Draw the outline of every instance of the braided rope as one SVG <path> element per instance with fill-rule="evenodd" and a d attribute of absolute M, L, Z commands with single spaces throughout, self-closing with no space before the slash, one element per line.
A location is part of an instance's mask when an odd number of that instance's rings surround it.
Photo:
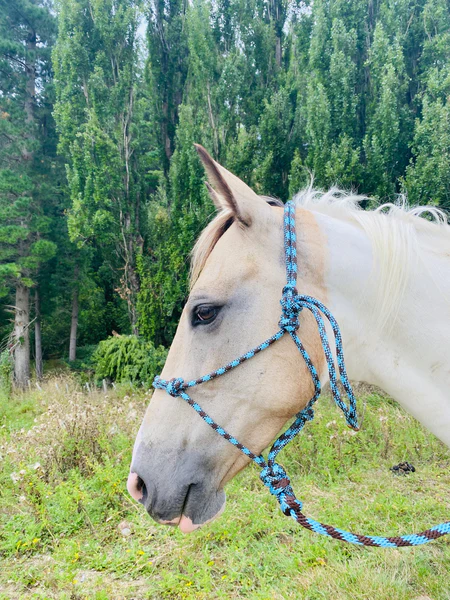
<path fill-rule="evenodd" d="M 450 533 L 450 521 L 439 524 L 417 534 L 389 537 L 354 534 L 319 522 L 306 516 L 302 511 L 302 502 L 296 498 L 288 476 L 282 466 L 276 462 L 277 455 L 303 428 L 307 421 L 312 421 L 314 417 L 313 405 L 320 396 L 321 386 L 318 374 L 308 354 L 296 332 L 299 328 L 299 314 L 305 307 L 312 313 L 316 321 L 327 364 L 332 394 L 335 402 L 342 411 L 349 426 L 354 429 L 358 429 L 356 402 L 346 371 L 339 325 L 331 313 L 319 300 L 307 295 L 299 295 L 296 287 L 297 277 L 297 259 L 295 221 L 295 210 L 292 201 L 285 204 L 284 223 L 284 241 L 287 283 L 282 292 L 281 304 L 282 310 L 278 331 L 259 345 L 222 367 L 200 378 L 186 382 L 181 378 L 166 380 L 157 375 L 152 383 L 154 388 L 164 390 L 173 397 L 180 397 L 188 403 L 210 427 L 261 467 L 260 478 L 263 483 L 277 499 L 284 514 L 291 517 L 298 523 L 311 531 L 339 540 L 358 545 L 380 547 L 395 547 L 416 546 L 424 544 Z M 213 380 L 237 367 L 269 347 L 285 335 L 289 335 L 304 359 L 314 384 L 314 395 L 307 404 L 297 415 L 290 427 L 276 439 L 269 452 L 267 462 L 261 454 L 257 455 L 227 432 L 208 415 L 187 393 L 188 388 Z M 343 401 L 338 386 L 338 376 L 326 329 L 325 321 L 322 315 L 327 319 L 333 332 L 335 342 L 336 360 L 340 379 L 349 401 L 348 405 Z"/>

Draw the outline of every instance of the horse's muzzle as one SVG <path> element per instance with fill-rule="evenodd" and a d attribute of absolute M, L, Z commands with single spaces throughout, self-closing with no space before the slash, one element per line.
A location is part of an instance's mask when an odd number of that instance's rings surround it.
<path fill-rule="evenodd" d="M 158 523 L 178 526 L 183 533 L 190 533 L 222 514 L 225 504 L 225 492 L 217 488 L 213 471 L 200 453 L 187 451 L 179 452 L 171 450 L 164 452 L 151 448 L 141 443 L 134 455 L 130 473 L 127 483 L 128 491 L 133 498 L 143 504 L 151 517 Z"/>

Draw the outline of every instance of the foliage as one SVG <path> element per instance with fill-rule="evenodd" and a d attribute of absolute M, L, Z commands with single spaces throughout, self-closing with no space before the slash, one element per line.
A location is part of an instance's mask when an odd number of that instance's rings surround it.
<path fill-rule="evenodd" d="M 114 336 L 100 342 L 96 351 L 92 356 L 92 362 L 95 368 L 95 376 L 98 381 L 106 379 L 118 382 L 130 382 L 150 387 L 155 375 L 159 374 L 165 362 L 167 351 L 161 346 L 155 347 L 152 342 L 147 342 L 136 336 L 131 335 L 127 336 Z"/>
<path fill-rule="evenodd" d="M 147 81 L 150 91 L 150 96 L 156 118 L 156 123 L 160 158 L 166 175 L 169 167 L 169 162 L 174 150 L 176 128 L 178 120 L 178 110 L 182 100 L 187 71 L 187 61 L 188 55 L 186 41 L 186 3 L 182 0 L 149 0 L 147 39 L 149 53 L 146 68 Z"/>
<path fill-rule="evenodd" d="M 445 600 L 449 594 L 450 543 L 445 537 L 424 547 L 400 549 L 363 549 L 334 541 L 304 530 L 281 513 L 275 500 L 259 482 L 256 468 L 250 467 L 227 485 L 227 507 L 222 517 L 190 537 L 151 521 L 144 508 L 130 499 L 126 490 L 133 438 L 143 416 L 149 396 L 126 390 L 84 393 L 74 388 L 71 379 L 44 382 L 42 391 L 29 392 L 0 407 L 0 457 L 2 461 L 0 511 L 0 599 L 32 597 L 66 599 L 84 597 L 100 600 L 115 598 L 182 598 L 189 600 L 238 597 L 243 599 L 286 598 L 367 598 L 408 600 L 419 596 Z M 395 534 L 417 530 L 448 519 L 449 451 L 394 403 L 374 393 L 364 396 L 365 411 L 362 429 L 357 435 L 349 431 L 332 402 L 325 397 L 318 402 L 316 420 L 284 451 L 283 462 L 304 504 L 305 513 L 335 525 L 369 533 Z M 403 460 L 413 462 L 417 472 L 404 477 L 394 476 L 389 467 Z M 80 426 L 75 426 L 77 415 L 89 416 Z M 83 454 L 93 443 L 97 446 L 94 454 Z M 70 392 L 61 394 L 67 383 Z"/>
<path fill-rule="evenodd" d="M 406 176 L 404 180 L 405 188 L 412 203 L 418 204 L 423 203 L 425 198 L 429 202 L 450 209 L 450 78 L 450 65 L 446 64 L 443 69 L 434 68 L 429 72 L 427 90 L 423 96 L 422 119 L 416 121 L 415 132 L 412 147 L 413 157 L 406 171 Z"/>
<path fill-rule="evenodd" d="M 84 261 L 79 255 L 75 257 L 80 267 L 78 278 L 79 291 L 78 337 L 77 361 L 85 346 L 95 346 L 114 331 L 127 334 L 131 332 L 126 304 L 114 290 L 117 280 L 109 267 L 103 264 L 102 257 L 97 253 L 92 258 L 88 256 Z M 68 352 L 71 317 L 73 287 L 75 283 L 74 272 L 73 255 L 69 255 L 67 245 L 49 265 L 50 274 L 48 278 L 43 277 L 41 287 L 45 293 L 45 302 L 42 319 L 42 333 L 45 344 L 44 348 L 46 358 L 64 357 L 68 359 Z"/>
<path fill-rule="evenodd" d="M 0 400 L 9 398 L 12 390 L 12 386 L 13 364 L 12 357 L 10 351 L 7 349 L 0 352 Z"/>
<path fill-rule="evenodd" d="M 80 371 L 93 372 L 95 367 L 93 359 L 94 354 L 98 348 L 98 344 L 92 344 L 83 346 L 77 348 L 77 357 L 75 361 L 66 360 L 66 362 L 72 371 Z"/>
<path fill-rule="evenodd" d="M 275 196 L 287 200 L 288 178 L 293 152 L 293 140 L 289 138 L 293 125 L 293 108 L 286 89 L 282 89 L 274 93 L 270 99 L 265 101 L 264 111 L 259 122 L 260 146 L 264 153 L 262 157 L 260 166 L 256 169 L 255 177 L 259 184 L 261 193 Z"/>
<path fill-rule="evenodd" d="M 50 259 L 56 252 L 55 244 L 48 239 L 51 220 L 48 214 L 52 203 L 51 195 L 54 191 L 54 184 L 48 180 L 50 170 L 55 167 L 55 157 L 52 151 L 52 130 L 49 112 L 51 97 L 51 66 L 48 46 L 53 42 L 55 31 L 55 21 L 44 1 L 21 0 L 20 2 L 2 3 L 0 14 L 0 87 L 2 91 L 0 107 L 0 295 L 7 295 L 10 286 L 20 284 L 29 287 L 35 282 L 36 271 L 41 263 Z M 39 90 L 35 88 L 39 80 Z"/>
<path fill-rule="evenodd" d="M 407 192 L 410 202 L 450 208 L 450 74 L 450 10 L 447 0 L 380 1 L 304 0 L 215 0 L 148 0 L 56 0 L 55 12 L 45 0 L 0 0 L 3 10 L 0 17 L 1 98 L 0 103 L 0 289 L 5 307 L 0 308 L 0 335 L 8 336 L 11 328 L 6 306 L 15 305 L 14 286 L 39 287 L 44 356 L 67 355 L 73 307 L 79 303 L 78 341 L 82 345 L 96 344 L 116 330 L 119 334 L 137 333 L 156 344 L 170 345 L 188 291 L 189 256 L 196 237 L 215 212 L 203 186 L 204 173 L 192 145 L 201 142 L 215 158 L 260 192 L 287 200 L 314 177 L 316 187 L 337 185 L 373 196 L 376 202 L 394 200 L 399 192 Z M 34 73 L 35 98 L 29 96 Z M 144 40 L 140 24 L 148 25 Z"/>
<path fill-rule="evenodd" d="M 313 3 L 287 3 L 255 0 L 247 3 L 195 0 L 182 15 L 178 4 L 164 15 L 165 32 L 185 21 L 178 60 L 178 82 L 185 81 L 182 98 L 171 104 L 171 123 L 178 117 L 177 133 L 170 136 L 171 162 L 168 178 L 149 206 L 149 243 L 137 268 L 143 285 L 138 299 L 142 333 L 150 339 L 169 344 L 187 292 L 186 265 L 198 222 L 191 221 L 189 212 L 204 202 L 198 198 L 202 177 L 180 163 L 181 155 L 192 156 L 186 145 L 194 141 L 204 144 L 212 154 L 259 192 L 287 199 L 314 176 L 315 186 L 326 188 L 334 184 L 374 196 L 377 201 L 395 200 L 396 193 L 406 190 L 413 203 L 449 205 L 449 155 L 448 94 L 450 11 L 445 0 L 391 3 L 383 1 L 369 6 L 363 1 L 317 0 Z M 165 87 L 176 80 L 172 69 L 164 78 Z M 182 219 L 188 235 L 182 234 L 178 219 Z M 155 37 L 151 37 L 150 49 L 154 50 Z M 150 54 L 149 69 L 154 68 Z M 156 32 L 152 21 L 151 36 Z"/>
<path fill-rule="evenodd" d="M 57 246 L 52 239 L 51 230 L 55 220 L 63 216 L 55 214 L 55 199 L 58 195 L 58 179 L 62 173 L 56 154 L 55 130 L 51 114 L 53 96 L 50 49 L 54 41 L 56 30 L 56 21 L 46 0 L 15 0 L 9 3 L 2 0 L 0 8 L 0 253 L 0 297 L 14 307 L 15 321 L 13 333 L 14 343 L 14 378 L 17 385 L 25 386 L 30 376 L 30 345 L 29 341 L 30 301 L 30 288 L 39 286 L 39 270 L 56 254 Z"/>
<path fill-rule="evenodd" d="M 136 34 L 140 17 L 139 3 L 128 0 L 104 0 L 94 3 L 87 0 L 60 0 L 58 4 L 59 12 L 59 36 L 54 52 L 56 102 L 55 113 L 59 134 L 60 149 L 67 161 L 67 174 L 71 205 L 68 222 L 70 237 L 81 246 L 88 242 L 100 247 L 106 260 L 122 272 L 117 287 L 120 296 L 126 301 L 132 330 L 137 333 L 136 295 L 139 289 L 139 282 L 136 271 L 136 257 L 142 248 L 141 210 L 152 181 L 149 171 L 154 167 L 154 159 L 151 151 L 152 131 L 147 120 L 149 109 L 138 61 L 139 49 Z"/>
<path fill-rule="evenodd" d="M 173 156 L 169 173 L 168 192 L 163 188 L 159 189 L 157 198 L 160 202 L 151 205 L 149 212 L 149 251 L 138 260 L 138 268 L 142 284 L 138 302 L 140 316 L 139 327 L 143 335 L 157 344 L 169 345 L 174 334 L 188 290 L 189 264 L 189 257 L 196 238 L 207 223 L 214 210 L 204 185 L 204 172 L 194 147 L 196 136 L 195 114 L 192 108 L 183 106 L 180 110 L 180 122 L 177 132 L 177 148 Z"/>

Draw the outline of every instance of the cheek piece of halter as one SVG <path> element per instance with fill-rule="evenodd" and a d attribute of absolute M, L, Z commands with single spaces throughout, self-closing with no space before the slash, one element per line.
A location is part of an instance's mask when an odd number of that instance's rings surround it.
<path fill-rule="evenodd" d="M 308 354 L 296 332 L 299 327 L 299 314 L 305 307 L 312 313 L 316 321 L 328 368 L 331 391 L 335 402 L 342 411 L 349 426 L 358 431 L 355 397 L 347 376 L 343 355 L 341 334 L 338 324 L 328 309 L 318 300 L 310 296 L 298 294 L 296 286 L 297 280 L 297 260 L 295 222 L 295 209 L 292 202 L 287 202 L 284 211 L 284 241 L 287 283 L 282 292 L 281 304 L 282 312 L 279 324 L 279 331 L 256 347 L 222 367 L 195 380 L 185 381 L 181 378 L 166 380 L 157 375 L 152 383 L 154 388 L 164 390 L 173 397 L 180 397 L 188 403 L 208 425 L 252 460 L 261 468 L 260 478 L 264 484 L 277 499 L 284 514 L 291 517 L 302 526 L 317 533 L 358 545 L 384 547 L 418 546 L 450 533 L 450 521 L 435 526 L 418 534 L 390 537 L 364 535 L 354 534 L 314 520 L 304 515 L 302 511 L 302 502 L 297 499 L 284 468 L 276 462 L 277 455 L 303 428 L 306 422 L 314 419 L 313 405 L 321 394 L 321 386 L 318 374 Z M 219 425 L 188 395 L 187 390 L 192 387 L 213 380 L 237 367 L 272 345 L 286 334 L 290 336 L 304 359 L 313 381 L 315 390 L 313 396 L 304 409 L 299 412 L 291 426 L 277 438 L 269 452 L 267 462 L 262 455 L 256 455 Z M 349 405 L 345 404 L 339 391 L 335 363 L 328 339 L 323 315 L 328 319 L 334 335 L 336 359 L 340 380 L 349 400 Z"/>

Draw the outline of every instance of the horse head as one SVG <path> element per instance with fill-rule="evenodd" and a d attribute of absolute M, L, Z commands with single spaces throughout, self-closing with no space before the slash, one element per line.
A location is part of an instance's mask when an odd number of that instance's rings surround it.
<path fill-rule="evenodd" d="M 173 390 L 155 390 L 135 442 L 128 487 L 131 495 L 144 504 L 150 516 L 160 523 L 178 525 L 183 532 L 192 531 L 220 514 L 225 504 L 224 485 L 249 463 L 249 459 L 224 439 L 220 437 L 178 396 L 176 378 L 195 379 L 228 363 L 275 333 L 280 317 L 280 297 L 285 281 L 283 234 L 283 209 L 260 197 L 242 181 L 213 160 L 203 148 L 198 146 L 198 152 L 207 172 L 211 196 L 219 212 L 202 234 L 194 250 L 191 291 L 183 312 L 161 378 L 175 381 Z M 193 388 L 192 397 L 216 422 L 256 454 L 260 453 L 289 419 L 304 407 L 314 392 L 311 376 L 293 343 L 283 338 L 247 363 L 223 376 Z M 302 211 L 298 248 L 303 249 L 301 287 L 309 293 L 324 300 L 326 294 L 323 284 L 324 259 L 320 232 L 309 211 Z M 320 375 L 324 360 L 317 329 L 311 315 L 300 313 L 300 325 L 303 342 Z"/>

